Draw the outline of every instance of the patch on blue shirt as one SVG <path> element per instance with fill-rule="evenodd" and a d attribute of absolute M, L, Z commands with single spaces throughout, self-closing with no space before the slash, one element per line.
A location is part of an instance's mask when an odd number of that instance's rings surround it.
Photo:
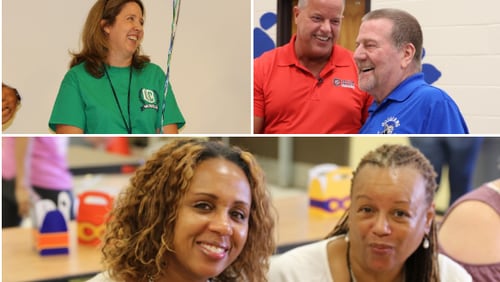
<path fill-rule="evenodd" d="M 378 134 L 393 134 L 395 129 L 400 126 L 400 122 L 398 118 L 394 116 L 390 116 L 392 117 L 389 117 L 382 122 L 383 131 L 382 132 L 378 132 Z"/>

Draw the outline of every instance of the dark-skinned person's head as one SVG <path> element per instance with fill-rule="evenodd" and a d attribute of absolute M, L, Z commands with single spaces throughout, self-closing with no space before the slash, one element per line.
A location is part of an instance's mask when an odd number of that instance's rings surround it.
<path fill-rule="evenodd" d="M 369 152 L 362 158 L 353 175 L 351 189 L 351 205 L 334 229 L 327 237 L 344 235 L 347 243 L 347 262 L 351 277 L 355 276 L 361 282 L 366 275 L 380 275 L 384 277 L 400 277 L 404 281 L 439 281 L 438 257 L 436 231 L 434 220 L 435 209 L 434 204 L 434 195 L 437 187 L 436 180 L 436 174 L 432 165 L 420 151 L 410 146 L 397 144 L 385 144 Z"/>
<path fill-rule="evenodd" d="M 105 268 L 114 281 L 265 281 L 270 257 L 275 250 L 274 233 L 274 216 L 270 196 L 265 184 L 264 174 L 253 155 L 249 152 L 222 142 L 195 138 L 172 138 L 151 157 L 132 177 L 129 185 L 118 197 L 107 226 L 102 251 L 104 255 Z"/>

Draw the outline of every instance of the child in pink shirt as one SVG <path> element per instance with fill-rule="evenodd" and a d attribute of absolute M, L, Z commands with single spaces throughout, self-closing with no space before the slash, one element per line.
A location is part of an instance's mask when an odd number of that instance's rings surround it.
<path fill-rule="evenodd" d="M 59 193 L 62 191 L 68 192 L 71 200 L 71 208 L 73 205 L 72 184 L 72 176 L 69 169 L 66 157 L 69 141 L 68 137 L 2 137 L 2 228 L 14 226 L 18 226 L 23 218 L 28 215 L 30 207 L 30 195 L 36 198 L 51 199 L 57 206 Z"/>

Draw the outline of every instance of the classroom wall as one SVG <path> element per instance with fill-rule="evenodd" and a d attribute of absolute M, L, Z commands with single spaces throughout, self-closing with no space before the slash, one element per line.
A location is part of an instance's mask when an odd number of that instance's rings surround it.
<path fill-rule="evenodd" d="M 250 117 L 251 101 L 251 3 L 246 1 L 220 0 L 218 1 L 182 1 L 171 66 L 171 80 L 178 103 L 186 119 L 186 125 L 182 133 L 251 133 Z M 60 83 L 66 71 L 70 60 L 69 51 L 77 51 L 81 47 L 80 34 L 87 15 L 95 0 L 68 1 L 64 0 L 38 1 L 34 0 L 2 0 L 2 80 L 18 88 L 23 98 L 22 105 L 14 121 L 4 129 L 4 133 L 50 133 L 47 124 Z M 145 37 L 142 50 L 165 71 L 166 67 L 172 15 L 172 1 L 143 0 L 146 11 Z"/>
<path fill-rule="evenodd" d="M 409 137 L 391 137 L 381 136 L 379 137 L 372 137 L 352 138 L 350 139 L 351 143 L 349 154 L 350 158 L 350 167 L 355 168 L 359 163 L 363 156 L 375 148 L 384 144 L 401 144 L 410 145 Z M 434 200 L 436 205 L 436 209 L 441 211 L 445 210 L 448 206 L 449 199 L 450 195 L 449 190 L 449 184 L 447 171 L 447 167 L 445 167 L 442 172 L 441 183 L 438 183 L 439 187 L 438 191 L 435 196 Z"/>
<path fill-rule="evenodd" d="M 276 47 L 277 27 L 277 4 L 276 0 L 254 0 L 253 23 L 253 42 L 254 48 L 253 57 L 255 58 L 259 56 L 264 52 L 268 50 L 272 49 Z"/>
<path fill-rule="evenodd" d="M 284 173 L 283 164 L 279 159 L 279 147 L 283 144 L 278 140 L 285 137 L 229 137 L 229 143 L 240 147 L 253 153 L 266 174 L 266 179 L 272 187 L 279 187 L 285 190 L 307 192 L 309 180 L 309 170 L 318 164 L 331 163 L 355 169 L 363 156 L 372 150 L 384 144 L 399 144 L 410 145 L 409 137 L 393 136 L 379 136 L 375 137 L 363 136 L 356 137 L 292 137 L 290 141 L 292 146 L 290 167 L 291 173 Z M 500 138 L 494 137 L 489 137 L 484 140 L 474 175 L 474 188 L 485 182 L 489 181 L 498 177 L 500 154 Z M 438 191 L 435 196 L 436 210 L 443 211 L 447 209 L 450 197 L 448 175 L 448 167 L 444 165 Z"/>
<path fill-rule="evenodd" d="M 442 88 L 450 94 L 459 106 L 472 134 L 500 134 L 500 112 L 498 108 L 500 101 L 500 82 L 496 68 L 500 63 L 500 18 L 498 14 L 500 7 L 500 2 L 495 0 L 462 1 L 444 0 L 439 1 L 427 0 L 371 0 L 371 10 L 388 7 L 404 9 L 416 16 L 422 26 L 424 35 L 424 46 L 426 53 L 423 63 L 436 68 L 441 74 L 438 80 L 432 83 L 436 86 Z M 254 27 L 258 26 L 258 16 L 266 10 L 273 11 L 268 1 L 254 0 L 255 8 Z M 270 1 L 275 7 L 277 1 Z"/>

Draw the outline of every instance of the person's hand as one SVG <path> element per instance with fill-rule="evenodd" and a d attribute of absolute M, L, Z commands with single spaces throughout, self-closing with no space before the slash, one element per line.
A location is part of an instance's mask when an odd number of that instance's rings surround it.
<path fill-rule="evenodd" d="M 19 216 L 24 217 L 28 216 L 29 214 L 31 204 L 30 199 L 30 195 L 29 191 L 27 187 L 21 184 L 16 183 L 15 194 L 16 201 L 18 205 L 18 212 Z"/>
<path fill-rule="evenodd" d="M 16 111 L 16 110 L 18 103 L 18 99 L 14 89 L 7 87 L 2 87 L 2 124 L 4 124 L 10 121 L 13 117 Z"/>

